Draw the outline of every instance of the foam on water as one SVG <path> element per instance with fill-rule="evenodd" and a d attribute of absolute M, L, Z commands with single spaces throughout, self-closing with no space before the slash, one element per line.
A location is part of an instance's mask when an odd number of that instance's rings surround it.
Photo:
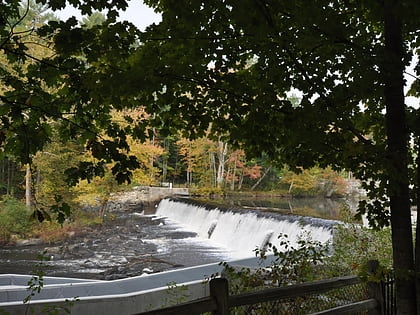
<path fill-rule="evenodd" d="M 208 240 L 215 246 L 219 246 L 232 252 L 233 258 L 242 258 L 254 256 L 254 250 L 257 248 L 262 248 L 269 242 L 275 243 L 277 236 L 281 234 L 286 234 L 292 245 L 296 245 L 298 240 L 304 235 L 310 235 L 311 239 L 324 243 L 331 239 L 332 234 L 331 230 L 332 220 L 326 220 L 309 218 L 306 220 L 295 217 L 281 217 L 273 215 L 262 215 L 256 211 L 228 211 L 215 208 L 207 208 L 202 206 L 171 199 L 164 199 L 160 203 L 155 214 L 159 217 L 166 217 L 167 222 L 177 225 L 179 228 L 195 232 L 200 240 Z"/>

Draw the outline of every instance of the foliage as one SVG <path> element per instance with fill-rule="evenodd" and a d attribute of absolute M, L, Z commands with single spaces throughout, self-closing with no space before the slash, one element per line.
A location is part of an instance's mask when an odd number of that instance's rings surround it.
<path fill-rule="evenodd" d="M 347 274 L 357 274 L 362 275 L 366 273 L 365 269 L 369 260 L 376 260 L 380 262 L 380 266 L 385 270 L 390 271 L 392 268 L 393 259 L 392 258 L 392 249 L 391 232 L 390 228 L 385 228 L 381 230 L 375 230 L 353 223 L 349 223 L 344 225 L 339 225 L 334 229 L 333 254 L 324 261 L 330 270 L 332 276 L 339 276 Z"/>
<path fill-rule="evenodd" d="M 185 302 L 189 296 L 188 291 L 188 286 L 184 285 L 179 286 L 174 282 L 170 282 L 167 284 L 166 295 L 162 307 L 167 307 L 179 304 Z"/>
<path fill-rule="evenodd" d="M 43 149 L 46 143 L 50 141 L 53 129 L 50 122 L 55 121 L 54 127 L 63 141 L 73 140 L 91 150 L 95 157 L 105 162 L 113 158 L 119 161 L 118 167 L 113 170 L 120 182 L 129 180 L 130 169 L 135 167 L 134 159 L 119 153 L 119 148 L 126 148 L 125 138 L 118 126 L 110 122 L 110 113 L 113 107 L 118 107 L 117 98 L 109 98 L 97 89 L 99 81 L 111 83 L 110 78 L 117 74 L 116 68 L 122 66 L 132 48 L 135 36 L 135 29 L 128 24 L 115 22 L 116 6 L 121 9 L 127 5 L 123 2 L 73 3 L 86 14 L 92 13 L 93 8 L 99 10 L 108 7 L 107 20 L 102 26 L 80 27 L 73 18 L 66 22 L 60 22 L 41 12 L 34 10 L 34 5 L 41 3 L 52 9 L 62 8 L 66 2 L 52 1 L 22 2 L 22 9 L 19 1 L 11 1 L 1 5 L 2 18 L 0 51 L 8 64 L 1 68 L 0 79 L 2 83 L 2 140 L 4 153 L 14 155 L 24 164 L 30 162 L 32 156 Z M 72 170 L 73 181 L 79 177 L 86 178 L 86 172 Z M 35 12 L 38 21 L 43 21 L 45 25 L 27 23 Z M 111 136 L 112 140 L 101 139 L 101 131 Z M 81 164 L 80 167 L 90 167 L 91 164 Z"/>
<path fill-rule="evenodd" d="M 83 147 L 73 142 L 62 143 L 56 138 L 51 140 L 49 144 L 45 146 L 44 150 L 37 153 L 33 158 L 33 172 L 33 181 L 35 184 L 35 197 L 38 202 L 47 204 L 52 201 L 51 198 L 55 195 L 62 195 L 69 203 L 74 198 L 66 181 L 65 172 L 66 169 L 77 165 L 83 159 Z"/>
<path fill-rule="evenodd" d="M 273 259 L 270 258 L 270 263 L 267 267 L 252 269 L 247 267 L 235 268 L 226 263 L 221 263 L 224 267 L 224 274 L 230 281 L 229 289 L 231 294 L 236 294 L 249 291 L 256 290 L 266 287 L 275 287 L 316 280 L 320 276 L 317 272 L 317 266 L 323 263 L 328 251 L 328 245 L 312 240 L 310 235 L 302 235 L 295 245 L 290 242 L 287 235 L 283 234 L 278 236 L 279 242 L 277 246 L 271 243 L 266 244 L 265 248 L 255 250 L 256 256 L 262 260 L 262 266 L 269 255 L 273 255 Z"/>
<path fill-rule="evenodd" d="M 110 171 L 108 171 L 102 176 L 94 176 L 90 181 L 84 180 L 80 181 L 73 189 L 77 194 L 76 200 L 81 207 L 92 205 L 100 205 L 105 207 L 112 193 L 117 191 L 117 183 L 112 175 Z"/>
<path fill-rule="evenodd" d="M 164 150 L 160 145 L 156 144 L 151 141 L 147 141 L 143 143 L 141 143 L 129 140 L 130 149 L 133 154 L 135 154 L 140 163 L 142 167 L 139 168 L 133 171 L 133 175 L 132 178 L 133 182 L 139 185 L 156 185 L 160 176 L 161 170 L 155 165 L 158 158 L 164 154 Z"/>
<path fill-rule="evenodd" d="M 269 242 L 264 249 L 256 249 L 256 255 L 263 259 L 266 258 L 267 253 L 271 253 L 276 257 L 271 267 L 271 276 L 278 286 L 299 282 L 314 281 L 316 272 L 315 269 L 319 264 L 323 263 L 323 260 L 327 254 L 328 246 L 319 242 L 312 240 L 309 234 L 301 236 L 297 241 L 296 247 L 290 244 L 286 234 L 277 236 L 279 240 L 278 247 Z"/>
<path fill-rule="evenodd" d="M 20 164 L 15 162 L 17 161 L 12 157 L 3 156 L 0 160 L 0 195 L 6 195 L 11 196 L 17 198 L 23 197 L 24 191 L 22 184 L 22 179 L 25 175 L 23 174 L 25 173 Z"/>
<path fill-rule="evenodd" d="M 196 188 L 192 188 L 191 187 L 190 192 L 192 195 L 209 196 L 220 196 L 224 195 L 224 191 L 221 188 L 204 186 L 205 187 Z"/>
<path fill-rule="evenodd" d="M 95 26 L 96 25 L 100 25 L 106 21 L 106 16 L 100 12 L 94 12 L 87 17 L 82 18 L 82 25 L 88 28 L 91 28 Z"/>
<path fill-rule="evenodd" d="M 288 190 L 291 194 L 296 196 L 300 196 L 305 194 L 313 196 L 317 194 L 317 185 L 316 176 L 309 170 L 303 170 L 300 174 L 290 171 L 283 176 L 280 183 L 284 183 L 288 185 Z"/>
<path fill-rule="evenodd" d="M 298 173 L 288 170 L 285 171 L 280 183 L 283 184 L 287 184 L 289 188 L 289 193 L 295 196 L 320 196 L 327 197 L 342 196 L 346 195 L 347 189 L 347 185 L 343 177 L 343 175 L 338 172 L 334 171 L 329 167 L 322 169 L 318 167 L 314 167 L 310 169 L 304 169 Z"/>
<path fill-rule="evenodd" d="M 37 256 L 37 260 L 38 260 L 32 273 L 33 275 L 27 283 L 28 287 L 29 294 L 23 301 L 23 303 L 28 305 L 28 309 L 31 314 L 35 313 L 34 309 L 30 305 L 31 300 L 35 295 L 40 293 L 44 286 L 44 280 L 45 270 L 48 266 L 47 264 L 50 258 L 45 251 Z M 75 301 L 78 301 L 78 296 L 70 300 L 66 298 L 64 306 L 49 305 L 43 306 L 41 313 L 43 314 L 56 315 L 63 314 L 63 312 L 67 314 L 71 314 L 71 308 L 74 304 Z"/>
<path fill-rule="evenodd" d="M 28 235 L 30 231 L 31 225 L 29 218 L 29 213 L 24 205 L 19 201 L 11 197 L 6 197 L 0 201 L 0 243 L 8 242 L 14 234 L 18 236 L 18 237 L 22 238 Z"/>
<path fill-rule="evenodd" d="M 28 282 L 28 289 L 30 293 L 23 301 L 23 303 L 28 304 L 35 295 L 40 293 L 44 285 L 44 283 L 45 263 L 49 261 L 50 260 L 49 256 L 46 255 L 46 251 L 38 255 L 38 261 L 33 271 L 33 275 L 29 281 Z"/>
<path fill-rule="evenodd" d="M 53 243 L 67 238 L 90 225 L 94 225 L 103 222 L 99 216 L 87 213 L 81 210 L 75 211 L 72 215 L 72 222 L 69 222 L 60 224 L 58 219 L 51 222 L 45 221 L 41 223 L 30 220 L 31 213 L 26 208 L 22 202 L 11 197 L 4 197 L 0 204 L 0 243 L 12 243 L 19 239 L 34 237 L 40 238 L 43 242 Z M 63 217 L 70 216 L 62 211 L 68 211 L 68 208 L 65 209 L 57 209 L 55 215 Z"/>
<path fill-rule="evenodd" d="M 213 140 L 207 134 L 207 136 L 192 140 L 185 138 L 179 138 L 176 144 L 178 145 L 180 155 L 182 158 L 186 168 L 186 181 L 189 186 L 196 184 L 201 188 L 207 189 L 212 187 L 220 189 L 230 188 L 230 190 L 235 190 L 235 184 L 237 190 L 242 190 L 244 179 L 247 178 L 251 181 L 258 180 L 262 175 L 261 166 L 253 159 L 247 161 L 244 150 L 236 149 L 224 142 L 219 140 L 217 141 Z"/>
<path fill-rule="evenodd" d="M 54 221 L 46 221 L 42 222 L 38 222 L 33 225 L 30 231 L 30 236 L 38 238 L 44 242 L 50 244 L 68 239 L 70 234 L 74 233 L 75 227 L 69 224 L 60 225 L 60 224 Z"/>

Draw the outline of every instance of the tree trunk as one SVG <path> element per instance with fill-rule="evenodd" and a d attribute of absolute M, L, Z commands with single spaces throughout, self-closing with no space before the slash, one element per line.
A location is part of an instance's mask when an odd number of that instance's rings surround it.
<path fill-rule="evenodd" d="M 11 161 L 8 157 L 7 162 L 7 183 L 6 194 L 9 195 L 11 194 L 11 179 L 12 175 L 11 168 Z"/>
<path fill-rule="evenodd" d="M 241 169 L 240 174 L 240 175 L 238 183 L 238 190 L 239 192 L 242 188 L 243 181 L 244 177 L 244 173 L 243 169 Z"/>
<path fill-rule="evenodd" d="M 420 314 L 420 256 L 420 136 L 417 140 L 417 151 L 416 166 L 417 170 L 416 183 L 416 205 L 417 213 L 416 226 L 415 249 L 415 259 L 416 281 L 416 296 L 417 310 L 417 314 Z"/>
<path fill-rule="evenodd" d="M 271 165 L 266 171 L 258 180 L 251 188 L 250 190 L 253 191 L 261 182 L 269 172 L 271 169 Z"/>
<path fill-rule="evenodd" d="M 26 168 L 26 172 L 25 191 L 26 207 L 29 212 L 31 210 L 32 200 L 32 194 L 31 189 L 32 185 L 31 176 L 31 169 L 29 164 L 27 164 Z"/>
<path fill-rule="evenodd" d="M 224 179 L 225 169 L 225 164 L 227 152 L 227 143 L 225 143 L 219 140 L 218 143 L 218 150 L 217 154 L 218 158 L 218 166 L 216 182 L 217 183 L 217 187 L 221 187 Z"/>
<path fill-rule="evenodd" d="M 162 182 L 166 182 L 167 180 L 167 173 L 168 165 L 168 161 L 166 157 L 164 157 L 162 163 Z"/>
<path fill-rule="evenodd" d="M 232 172 L 231 183 L 231 191 L 234 191 L 235 187 L 235 180 L 236 172 L 237 160 L 235 159 L 233 168 Z"/>
<path fill-rule="evenodd" d="M 388 187 L 390 202 L 393 254 L 393 260 L 396 278 L 396 293 L 398 314 L 416 314 L 416 304 L 413 247 L 409 193 L 408 166 L 408 135 L 405 114 L 404 94 L 403 90 L 404 86 L 403 73 L 404 69 L 403 60 L 403 47 L 401 21 L 398 15 L 398 0 L 385 0 L 384 5 L 385 39 L 385 58 L 386 62 L 383 69 L 385 84 L 386 125 L 387 135 L 387 154 L 389 161 L 388 175 L 389 179 L 389 187 Z"/>
<path fill-rule="evenodd" d="M 210 160 L 212 175 L 212 183 L 215 188 L 217 185 L 217 174 L 216 167 L 215 154 L 212 152 L 210 152 Z"/>
<path fill-rule="evenodd" d="M 288 193 L 290 194 L 292 190 L 294 182 L 293 178 L 290 184 L 288 189 Z"/>
<path fill-rule="evenodd" d="M 35 194 L 35 198 L 36 200 L 38 195 L 39 197 L 40 191 L 41 177 L 41 173 L 40 169 L 37 169 L 36 174 L 37 174 L 36 177 Z"/>
<path fill-rule="evenodd" d="M 187 183 L 187 187 L 191 187 L 192 183 L 192 171 L 191 171 L 187 169 L 186 177 Z"/>
<path fill-rule="evenodd" d="M 169 139 L 167 138 L 165 138 L 163 142 L 164 148 L 164 153 L 162 157 L 162 182 L 167 182 L 168 163 L 168 159 L 170 152 L 170 146 Z"/>
<path fill-rule="evenodd" d="M 104 219 L 106 212 L 109 200 L 109 196 L 111 194 L 106 195 L 108 196 L 105 196 L 101 202 L 101 206 L 99 212 L 99 214 L 102 220 Z"/>

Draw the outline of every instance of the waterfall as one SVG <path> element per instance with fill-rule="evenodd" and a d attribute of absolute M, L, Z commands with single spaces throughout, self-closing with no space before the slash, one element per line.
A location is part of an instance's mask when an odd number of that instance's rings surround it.
<path fill-rule="evenodd" d="M 166 218 L 171 222 L 177 224 L 187 230 L 197 233 L 197 237 L 204 239 L 208 239 L 216 245 L 227 249 L 232 252 L 234 257 L 241 258 L 254 256 L 254 250 L 257 248 L 263 248 L 270 242 L 276 245 L 277 237 L 281 234 L 286 234 L 291 245 L 296 245 L 298 240 L 304 235 L 310 234 L 311 239 L 325 243 L 332 237 L 332 228 L 338 221 L 315 218 L 294 216 L 248 210 L 226 210 L 215 208 L 180 200 L 170 199 L 163 199 L 158 206 L 156 212 L 157 216 Z"/>

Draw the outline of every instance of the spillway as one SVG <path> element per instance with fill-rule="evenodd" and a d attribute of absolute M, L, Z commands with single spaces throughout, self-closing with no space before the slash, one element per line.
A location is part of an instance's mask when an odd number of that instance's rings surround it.
<path fill-rule="evenodd" d="M 331 239 L 332 233 L 332 227 L 338 222 L 333 220 L 327 220 L 323 219 L 257 211 L 233 209 L 223 209 L 204 205 L 178 199 L 163 199 L 159 204 L 156 211 L 157 217 L 165 217 L 169 223 L 176 224 L 181 228 L 197 233 L 197 237 L 203 239 L 208 239 L 214 244 L 228 250 L 232 253 L 232 258 L 237 259 L 254 256 L 254 250 L 257 248 L 263 248 L 268 241 L 276 245 L 276 238 L 282 234 L 286 234 L 292 246 L 297 244 L 298 239 L 309 236 L 312 240 L 324 243 Z"/>

